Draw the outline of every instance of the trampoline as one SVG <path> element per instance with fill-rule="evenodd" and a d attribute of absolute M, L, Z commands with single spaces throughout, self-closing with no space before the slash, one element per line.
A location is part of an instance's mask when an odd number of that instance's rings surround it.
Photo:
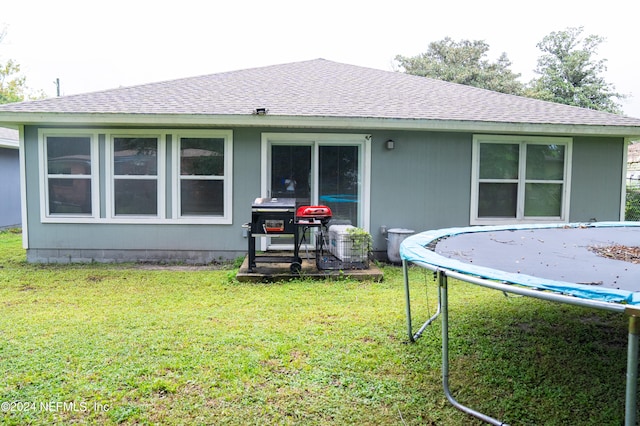
<path fill-rule="evenodd" d="M 448 331 L 448 277 L 488 288 L 524 296 L 627 314 L 629 318 L 625 407 L 625 425 L 635 425 L 638 372 L 638 345 L 640 330 L 640 248 L 640 222 L 602 222 L 583 224 L 546 224 L 511 226 L 492 226 L 453 228 L 423 232 L 405 239 L 399 248 L 403 266 L 406 304 L 407 330 L 410 341 L 415 341 L 438 316 L 442 320 L 442 374 L 444 391 L 449 402 L 457 408 L 490 424 L 505 425 L 500 421 L 457 402 L 449 390 Z M 408 267 L 411 263 L 435 272 L 438 283 L 438 309 L 414 334 L 412 323 Z"/>

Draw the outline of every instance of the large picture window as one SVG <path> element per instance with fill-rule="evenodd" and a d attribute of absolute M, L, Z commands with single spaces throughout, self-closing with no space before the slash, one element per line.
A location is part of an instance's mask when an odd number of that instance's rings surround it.
<path fill-rule="evenodd" d="M 95 167 L 94 160 L 95 154 L 94 135 L 52 132 L 42 135 L 43 145 L 43 153 L 45 188 L 43 204 L 44 210 L 44 217 L 76 217 L 80 216 L 93 217 L 96 209 L 94 201 L 94 185 Z"/>
<path fill-rule="evenodd" d="M 159 138 L 147 136 L 114 136 L 113 143 L 112 169 L 113 173 L 113 212 L 115 216 L 131 215 L 138 216 L 158 216 L 158 202 L 159 184 L 158 180 L 159 158 Z"/>
<path fill-rule="evenodd" d="M 471 224 L 494 224 L 541 221 L 566 221 L 566 217 L 569 189 L 569 177 L 571 138 L 529 138 L 502 136 L 476 136 L 474 140 L 473 153 L 473 172 Z"/>

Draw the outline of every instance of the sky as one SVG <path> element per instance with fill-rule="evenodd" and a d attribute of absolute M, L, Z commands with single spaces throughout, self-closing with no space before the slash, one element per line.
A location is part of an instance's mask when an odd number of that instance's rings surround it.
<path fill-rule="evenodd" d="M 635 46 L 638 41 L 637 6 L 634 0 L 612 0 L 602 3 L 567 0 L 438 0 L 324 0 L 320 1 L 288 0 L 82 0 L 2 0 L 0 7 L 0 28 L 5 27 L 6 35 L 0 46 L 0 64 L 10 59 L 18 63 L 30 89 L 42 90 L 49 96 L 56 96 L 55 80 L 59 78 L 61 95 L 68 95 L 222 72 L 319 58 L 390 71 L 396 71 L 395 55 L 413 56 L 427 51 L 429 43 L 449 37 L 455 40 L 483 40 L 491 47 L 487 58 L 494 62 L 503 51 L 512 62 L 511 71 L 521 74 L 521 82 L 530 81 L 542 52 L 536 46 L 546 35 L 572 27 L 584 27 L 583 35 L 596 34 L 606 39 L 598 48 L 598 59 L 606 59 L 607 70 L 603 77 L 620 93 L 628 95 L 628 99 L 619 101 L 625 114 L 640 118 L 640 57 Z"/>

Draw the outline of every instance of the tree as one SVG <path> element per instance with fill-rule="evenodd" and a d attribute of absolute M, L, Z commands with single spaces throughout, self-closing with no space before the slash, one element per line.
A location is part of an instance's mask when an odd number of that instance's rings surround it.
<path fill-rule="evenodd" d="M 33 99 L 40 99 L 47 96 L 41 91 L 38 93 L 32 94 L 28 94 L 28 89 L 26 85 L 26 77 L 20 75 L 20 65 L 10 59 L 5 63 L 0 63 L 0 104 L 24 101 L 26 98 Z M 0 30 L 0 44 L 6 34 L 6 30 Z"/>
<path fill-rule="evenodd" d="M 453 41 L 449 36 L 442 40 L 430 43 L 427 52 L 413 57 L 406 57 L 398 54 L 395 59 L 405 72 L 409 74 L 428 77 L 461 84 L 468 85 L 509 94 L 522 94 L 524 87 L 517 79 L 521 76 L 510 71 L 511 63 L 506 54 L 502 53 L 496 62 L 492 63 L 485 58 L 490 47 L 486 42 L 478 40 L 473 41 L 465 40 L 458 42 Z"/>
<path fill-rule="evenodd" d="M 25 99 L 26 79 L 25 77 L 19 75 L 20 70 L 20 66 L 10 59 L 4 64 L 0 64 L 0 104 L 10 103 L 23 101 Z"/>
<path fill-rule="evenodd" d="M 621 106 L 614 99 L 622 99 L 626 96 L 615 92 L 615 88 L 602 77 L 602 73 L 606 70 L 605 59 L 595 59 L 598 46 L 605 40 L 601 37 L 596 35 L 590 35 L 582 39 L 583 26 L 550 33 L 536 46 L 544 53 L 539 59 L 535 71 L 540 77 L 531 81 L 526 91 L 527 96 L 539 99 L 570 105 L 615 113 L 622 113 Z"/>

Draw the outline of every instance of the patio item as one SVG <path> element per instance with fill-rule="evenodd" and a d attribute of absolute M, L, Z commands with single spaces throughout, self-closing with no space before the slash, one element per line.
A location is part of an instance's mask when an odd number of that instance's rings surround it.
<path fill-rule="evenodd" d="M 294 237 L 294 242 L 298 242 L 298 228 L 295 223 L 296 200 L 292 198 L 256 198 L 251 207 L 251 221 L 248 225 L 250 231 L 248 240 L 248 267 L 251 273 L 256 266 L 256 263 L 290 263 L 291 272 L 300 271 L 301 267 L 301 259 L 298 252 L 299 245 L 294 243 L 294 250 L 292 256 L 280 256 L 256 255 L 256 243 L 255 238 L 266 237 Z"/>
<path fill-rule="evenodd" d="M 251 208 L 252 214 L 250 223 L 245 225 L 249 229 L 248 242 L 248 268 L 251 273 L 258 263 L 290 263 L 290 270 L 295 273 L 300 272 L 302 265 L 302 260 L 299 254 L 300 247 L 306 240 L 305 234 L 309 228 L 326 226 L 332 215 L 331 209 L 326 206 L 299 206 L 294 198 L 255 198 Z M 256 249 L 255 238 L 262 237 L 293 237 L 294 245 L 292 256 L 280 256 L 256 255 Z"/>
<path fill-rule="evenodd" d="M 501 421 L 474 410 L 458 402 L 449 391 L 448 277 L 492 289 L 546 300 L 623 313 L 629 315 L 625 425 L 635 425 L 638 370 L 638 346 L 640 330 L 640 265 L 634 257 L 640 242 L 640 222 L 603 222 L 583 224 L 551 224 L 454 228 L 423 232 L 406 239 L 399 248 L 403 262 L 408 335 L 411 341 L 417 340 L 429 324 L 440 315 L 442 323 L 442 368 L 443 386 L 447 399 L 457 408 L 490 424 L 503 425 Z M 412 327 L 408 266 L 410 262 L 437 273 L 439 287 L 437 312 L 414 334 Z"/>

